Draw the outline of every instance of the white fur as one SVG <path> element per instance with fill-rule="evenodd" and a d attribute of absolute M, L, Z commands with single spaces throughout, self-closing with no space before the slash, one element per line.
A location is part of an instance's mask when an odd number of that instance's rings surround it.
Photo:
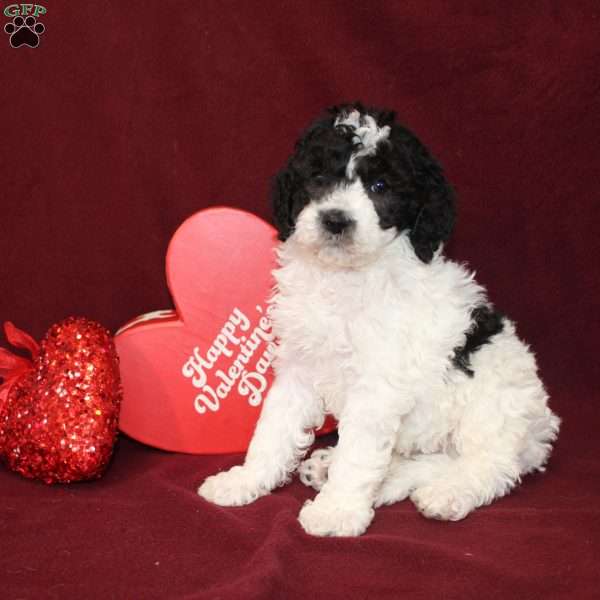
<path fill-rule="evenodd" d="M 543 469 L 559 427 L 559 419 L 550 411 L 532 352 L 516 337 L 514 324 L 505 319 L 504 330 L 471 356 L 472 378 L 451 365 L 454 349 L 464 344 L 472 309 L 487 301 L 485 291 L 462 265 L 446 260 L 439 250 L 429 264 L 422 263 L 415 255 L 406 233 L 380 229 L 376 213 L 359 179 L 340 187 L 318 203 L 311 203 L 300 213 L 294 234 L 279 248 L 279 268 L 274 272 L 278 288 L 273 299 L 274 330 L 280 341 L 275 365 L 276 379 L 266 401 L 244 464 L 207 479 L 199 489 L 200 496 L 222 505 L 244 505 L 287 481 L 313 441 L 313 431 L 329 412 L 339 421 L 339 445 L 326 453 L 327 469 L 321 469 L 314 485 L 321 491 L 301 509 L 299 519 L 306 532 L 317 535 L 354 536 L 364 532 L 373 518 L 373 507 L 410 497 L 425 516 L 449 520 L 461 519 L 474 509 L 506 494 L 528 472 Z M 327 208 L 340 208 L 358 223 L 349 237 L 328 236 L 320 225 L 318 212 Z M 306 475 L 310 463 L 301 466 Z"/>

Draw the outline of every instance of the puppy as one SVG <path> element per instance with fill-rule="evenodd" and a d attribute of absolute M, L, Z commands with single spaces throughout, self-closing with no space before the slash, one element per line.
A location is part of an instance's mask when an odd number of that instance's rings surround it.
<path fill-rule="evenodd" d="M 561 422 L 547 406 L 548 397 L 538 376 L 534 355 L 515 333 L 515 324 L 492 308 L 483 289 L 465 267 L 444 258 L 441 247 L 452 231 L 455 217 L 454 196 L 439 164 L 412 132 L 395 122 L 394 112 L 365 108 L 358 103 L 333 108 L 306 131 L 282 171 L 277 174 L 274 189 L 274 212 L 281 242 L 271 316 L 279 343 L 274 367 L 276 375 L 243 464 L 206 479 L 197 493 L 222 507 L 248 504 L 288 481 L 299 466 L 302 480 L 320 492 L 300 510 L 299 519 L 304 530 L 313 535 L 356 536 L 364 533 L 373 518 L 375 507 L 410 498 L 423 516 L 456 521 L 509 492 L 527 472 L 543 471 Z M 310 459 L 299 465 L 325 415 L 332 414 L 339 422 L 337 447 L 318 451 Z"/>

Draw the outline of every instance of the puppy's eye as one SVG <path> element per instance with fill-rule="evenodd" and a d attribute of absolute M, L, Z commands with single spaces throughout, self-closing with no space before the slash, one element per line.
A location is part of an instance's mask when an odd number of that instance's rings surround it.
<path fill-rule="evenodd" d="M 372 183 L 370 187 L 370 191 L 377 194 L 382 194 L 388 190 L 388 186 L 386 182 L 384 180 L 380 179 Z"/>
<path fill-rule="evenodd" d="M 315 175 L 311 178 L 311 182 L 315 185 L 318 186 L 322 186 L 326 184 L 327 180 L 325 176 L 323 175 Z"/>

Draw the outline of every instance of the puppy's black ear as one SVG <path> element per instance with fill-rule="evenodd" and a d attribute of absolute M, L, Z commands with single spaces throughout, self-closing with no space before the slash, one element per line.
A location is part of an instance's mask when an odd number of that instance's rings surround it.
<path fill-rule="evenodd" d="M 455 221 L 454 195 L 450 186 L 444 183 L 431 189 L 428 196 L 423 203 L 419 211 L 414 225 L 410 233 L 410 239 L 416 254 L 423 262 L 429 263 L 442 242 L 446 241 L 450 237 Z"/>
<path fill-rule="evenodd" d="M 292 234 L 295 224 L 297 213 L 298 196 L 301 192 L 293 173 L 290 168 L 286 167 L 275 176 L 272 187 L 272 203 L 275 225 L 278 231 L 278 239 L 283 242 Z"/>
<path fill-rule="evenodd" d="M 410 231 L 409 237 L 417 256 L 425 263 L 431 262 L 436 251 L 442 242 L 446 241 L 452 232 L 456 215 L 454 203 L 454 192 L 446 180 L 442 167 L 415 135 L 407 130 L 401 130 L 403 137 L 403 145 L 413 173 L 415 192 L 414 197 L 414 221 Z"/>

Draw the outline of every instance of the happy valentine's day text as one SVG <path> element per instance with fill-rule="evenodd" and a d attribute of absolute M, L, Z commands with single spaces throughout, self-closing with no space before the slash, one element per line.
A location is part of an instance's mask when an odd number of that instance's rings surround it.
<path fill-rule="evenodd" d="M 198 347 L 194 348 L 193 353 L 183 365 L 181 374 L 190 379 L 193 386 L 202 391 L 195 396 L 194 407 L 198 413 L 203 414 L 208 410 L 214 412 L 219 410 L 221 400 L 225 399 L 236 384 L 239 395 L 248 397 L 248 403 L 252 406 L 259 406 L 262 402 L 264 393 L 267 387 L 267 379 L 265 375 L 273 360 L 275 347 L 271 322 L 264 310 L 258 304 L 256 308 L 260 315 L 257 326 L 247 336 L 240 332 L 250 332 L 251 320 L 237 307 L 233 309 L 226 322 L 203 357 Z M 209 385 L 207 372 L 212 371 L 220 357 L 232 358 L 236 354 L 226 372 L 221 367 L 214 372 L 219 381 L 217 385 Z M 247 366 L 259 347 L 264 341 L 266 346 L 256 363 L 253 370 L 248 370 Z"/>

